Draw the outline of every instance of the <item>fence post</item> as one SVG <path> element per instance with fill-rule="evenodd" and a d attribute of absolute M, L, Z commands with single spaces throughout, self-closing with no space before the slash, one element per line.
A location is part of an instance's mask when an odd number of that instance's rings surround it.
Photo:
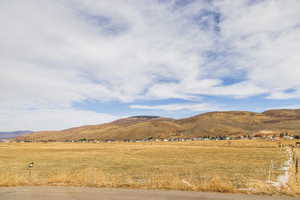
<path fill-rule="evenodd" d="M 298 158 L 296 158 L 295 165 L 295 171 L 296 183 L 298 183 L 298 169 L 299 165 Z"/>
<path fill-rule="evenodd" d="M 271 160 L 270 167 L 269 168 L 268 181 L 270 184 L 271 182 L 271 178 L 273 166 L 273 160 Z"/>
<path fill-rule="evenodd" d="M 31 175 L 34 164 L 34 162 L 30 162 L 32 163 L 29 163 L 27 167 L 29 171 L 29 179 L 31 183 L 32 177 Z"/>

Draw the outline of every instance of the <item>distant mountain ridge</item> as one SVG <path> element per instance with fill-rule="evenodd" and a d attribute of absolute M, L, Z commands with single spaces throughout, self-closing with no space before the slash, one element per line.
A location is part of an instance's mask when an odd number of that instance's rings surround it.
<path fill-rule="evenodd" d="M 22 136 L 17 137 L 16 140 L 43 141 L 51 140 L 60 141 L 85 139 L 108 140 L 121 140 L 134 139 L 157 138 L 186 138 L 212 136 L 243 136 L 266 135 L 278 135 L 283 133 L 293 135 L 300 135 L 300 109 L 295 110 L 289 109 L 281 109 L 279 110 L 269 110 L 261 113 L 242 111 L 210 112 L 183 119 L 174 119 L 155 116 L 135 116 L 118 120 L 108 123 L 97 125 L 84 126 L 58 131 L 42 131 Z"/>
<path fill-rule="evenodd" d="M 0 132 L 0 139 L 7 138 L 12 138 L 26 134 L 33 133 L 33 131 L 27 130 L 20 130 L 20 131 L 4 132 Z"/>
<path fill-rule="evenodd" d="M 160 118 L 160 116 L 155 116 L 143 115 L 140 115 L 136 116 L 132 116 L 128 118 L 140 118 L 151 119 Z"/>

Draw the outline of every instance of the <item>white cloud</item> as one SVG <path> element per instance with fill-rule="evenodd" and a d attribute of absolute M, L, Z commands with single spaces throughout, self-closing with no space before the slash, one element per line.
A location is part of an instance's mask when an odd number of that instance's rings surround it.
<path fill-rule="evenodd" d="M 0 107 L 19 110 L 30 113 L 31 109 L 44 110 L 61 110 L 72 109 L 74 103 L 87 100 L 131 102 L 143 100 L 175 98 L 191 100 L 200 99 L 201 95 L 224 96 L 243 98 L 264 94 L 273 99 L 300 98 L 300 68 L 299 64 L 300 40 L 300 0 L 269 0 L 252 2 L 247 0 L 236 1 L 226 0 L 204 1 L 195 1 L 185 6 L 175 6 L 175 1 L 153 1 L 141 0 L 133 1 L 113 0 L 107 1 L 87 0 L 33 1 L 1 0 L 0 5 L 0 22 L 1 26 L 0 37 Z M 239 82 L 226 83 L 226 78 L 238 76 Z M 43 118 L 47 119 L 45 112 Z"/>
<path fill-rule="evenodd" d="M 130 105 L 130 108 L 135 109 L 155 110 L 170 111 L 188 110 L 193 111 L 213 111 L 220 110 L 220 107 L 217 106 L 204 103 L 199 103 L 201 104 L 174 104 L 156 105 Z"/>
<path fill-rule="evenodd" d="M 88 99 L 105 100 L 133 101 L 137 99 L 148 99 L 179 98 L 192 99 L 199 95 L 219 95 L 243 97 L 276 92 L 299 86 L 299 56 L 294 52 L 299 52 L 300 31 L 299 26 L 300 20 L 300 6 L 297 0 L 282 1 L 268 0 L 249 5 L 249 1 L 213 1 L 213 4 L 197 1 L 183 7 L 174 8 L 174 1 L 163 3 L 143 1 L 131 3 L 117 0 L 111 1 L 46 1 L 42 2 L 30 1 L 22 2 L 12 0 L 1 2 L 0 20 L 1 24 L 0 42 L 1 62 L 1 82 L 0 89 L 8 95 L 3 95 L 1 101 L 16 103 L 22 98 L 22 103 L 32 104 L 33 98 L 38 106 L 52 104 L 72 105 L 72 103 Z M 234 76 L 237 71 L 244 71 L 246 81 L 224 87 L 222 80 L 224 76 Z M 217 33 L 213 28 L 214 18 L 203 11 L 219 13 L 221 20 L 218 25 L 221 32 Z M 229 55 L 215 59 L 207 58 L 206 53 L 216 51 Z M 249 91 L 240 87 L 241 83 L 250 87 Z M 206 24 L 206 28 L 198 24 Z M 165 79 L 172 83 L 164 83 Z"/>
<path fill-rule="evenodd" d="M 267 98 L 268 99 L 276 99 L 280 100 L 285 99 L 298 98 L 300 95 L 300 91 L 298 90 L 294 90 L 290 92 L 288 91 L 276 91 L 270 94 Z"/>
<path fill-rule="evenodd" d="M 2 128 L 17 129 L 24 126 L 19 117 L 28 114 L 29 118 L 36 122 L 23 127 L 29 130 L 34 127 L 48 129 L 64 127 L 82 124 L 88 114 L 99 116 L 108 116 L 104 114 L 74 112 L 72 107 L 73 103 L 89 100 L 109 101 L 114 100 L 125 102 L 145 98 L 147 89 L 160 80 L 168 79 L 180 82 L 188 78 L 195 79 L 202 76 L 199 66 L 204 60 L 197 55 L 213 45 L 210 34 L 198 28 L 196 24 L 189 20 L 189 12 L 173 12 L 169 4 L 161 4 L 155 1 L 151 4 L 147 1 L 137 1 L 133 3 L 122 1 L 98 1 L 94 0 L 84 1 L 69 0 L 55 1 L 48 0 L 43 2 L 30 0 L 23 2 L 15 0 L 5 0 L 0 2 L 0 22 L 1 26 L 0 37 L 0 107 L 12 110 L 9 116 L 3 109 L 0 112 L 8 123 Z M 70 114 L 79 120 L 75 123 L 72 119 L 66 119 Z M 157 98 L 164 98 L 164 94 L 159 94 Z M 59 116 L 65 117 L 62 124 Z M 53 111 L 62 115 L 52 115 Z M 51 117 L 58 120 L 49 120 Z M 173 94 L 165 97 L 170 98 Z"/>
<path fill-rule="evenodd" d="M 220 26 L 222 42 L 227 43 L 227 50 L 234 54 L 239 55 L 234 57 L 230 56 L 227 58 L 228 62 L 235 66 L 235 70 L 240 70 L 245 72 L 248 81 L 255 84 L 269 94 L 269 98 L 300 98 L 300 93 L 286 94 L 286 90 L 299 88 L 300 84 L 299 75 L 300 77 L 300 57 L 297 55 L 300 50 L 300 2 L 297 0 L 282 1 L 278 0 L 268 0 L 264 1 L 259 1 L 249 6 L 249 1 L 237 1 L 233 2 L 225 1 L 218 1 L 217 6 L 224 17 Z"/>
<path fill-rule="evenodd" d="M 87 125 L 100 124 L 111 121 L 117 119 L 117 117 L 112 115 L 106 114 L 97 113 L 92 111 L 79 110 L 73 109 L 53 109 L 25 110 L 19 110 L 8 109 L 0 111 L 0 122 L 2 131 L 27 130 L 32 130 L 36 131 L 43 130 L 59 130 L 78 126 Z"/>
<path fill-rule="evenodd" d="M 267 110 L 273 110 L 276 109 L 274 110 L 279 109 L 300 109 L 300 105 L 298 104 L 291 104 L 293 105 L 278 106 L 271 107 L 267 108 L 264 109 Z"/>
<path fill-rule="evenodd" d="M 3 1 L 1 7 L 1 18 L 2 30 L 0 35 L 1 47 L 0 51 L 4 53 L 1 65 L 5 67 L 2 72 L 6 74 L 17 72 L 13 77 L 8 77 L 7 82 L 17 79 L 19 85 L 14 88 L 23 92 L 19 95 L 27 95 L 31 97 L 33 91 L 40 98 L 39 94 L 45 91 L 57 91 L 61 99 L 67 102 L 80 101 L 85 98 L 131 101 L 142 96 L 146 88 L 158 80 L 169 79 L 181 81 L 187 79 L 195 79 L 202 75 L 199 66 L 203 60 L 199 55 L 213 44 L 210 34 L 200 29 L 191 21 L 179 12 L 172 12 L 167 5 L 153 2 L 150 6 L 146 2 L 130 4 L 123 1 L 100 2 L 96 1 L 63 1 L 57 2 L 49 1 L 43 2 L 29 1 L 22 3 L 15 1 Z M 41 86 L 28 91 L 22 88 L 27 86 L 31 88 L 37 85 Z M 98 88 L 98 92 L 91 90 L 84 90 L 85 87 Z M 46 93 L 45 98 L 52 100 L 53 95 Z M 104 16 L 108 22 L 100 22 Z"/>

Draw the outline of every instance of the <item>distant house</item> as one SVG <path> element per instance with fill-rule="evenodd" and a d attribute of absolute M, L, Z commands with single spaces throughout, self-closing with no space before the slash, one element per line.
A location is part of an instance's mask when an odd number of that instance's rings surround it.
<path fill-rule="evenodd" d="M 115 142 L 117 140 L 111 139 L 106 139 L 105 142 L 110 143 Z"/>
<path fill-rule="evenodd" d="M 284 140 L 285 139 L 291 140 L 295 138 L 292 136 L 290 136 L 286 135 L 288 136 L 283 136 Z"/>

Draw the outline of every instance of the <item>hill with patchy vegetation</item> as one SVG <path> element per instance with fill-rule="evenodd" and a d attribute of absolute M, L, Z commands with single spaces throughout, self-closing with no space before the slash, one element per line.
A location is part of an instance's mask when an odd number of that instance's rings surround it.
<path fill-rule="evenodd" d="M 158 138 L 178 138 L 183 137 L 185 138 L 211 136 L 243 136 L 266 135 L 278 135 L 283 133 L 287 133 L 291 135 L 300 135 L 300 110 L 293 110 L 284 109 L 280 110 L 271 110 L 260 113 L 240 111 L 216 112 L 211 112 L 202 114 L 187 118 L 177 120 L 169 118 L 165 118 L 154 116 L 136 116 L 118 120 L 108 123 L 97 125 L 93 125 L 85 126 L 58 131 L 45 131 L 37 132 L 23 136 L 17 137 L 16 140 L 39 141 L 61 141 L 86 139 L 107 140 L 126 140 L 135 139 Z"/>

